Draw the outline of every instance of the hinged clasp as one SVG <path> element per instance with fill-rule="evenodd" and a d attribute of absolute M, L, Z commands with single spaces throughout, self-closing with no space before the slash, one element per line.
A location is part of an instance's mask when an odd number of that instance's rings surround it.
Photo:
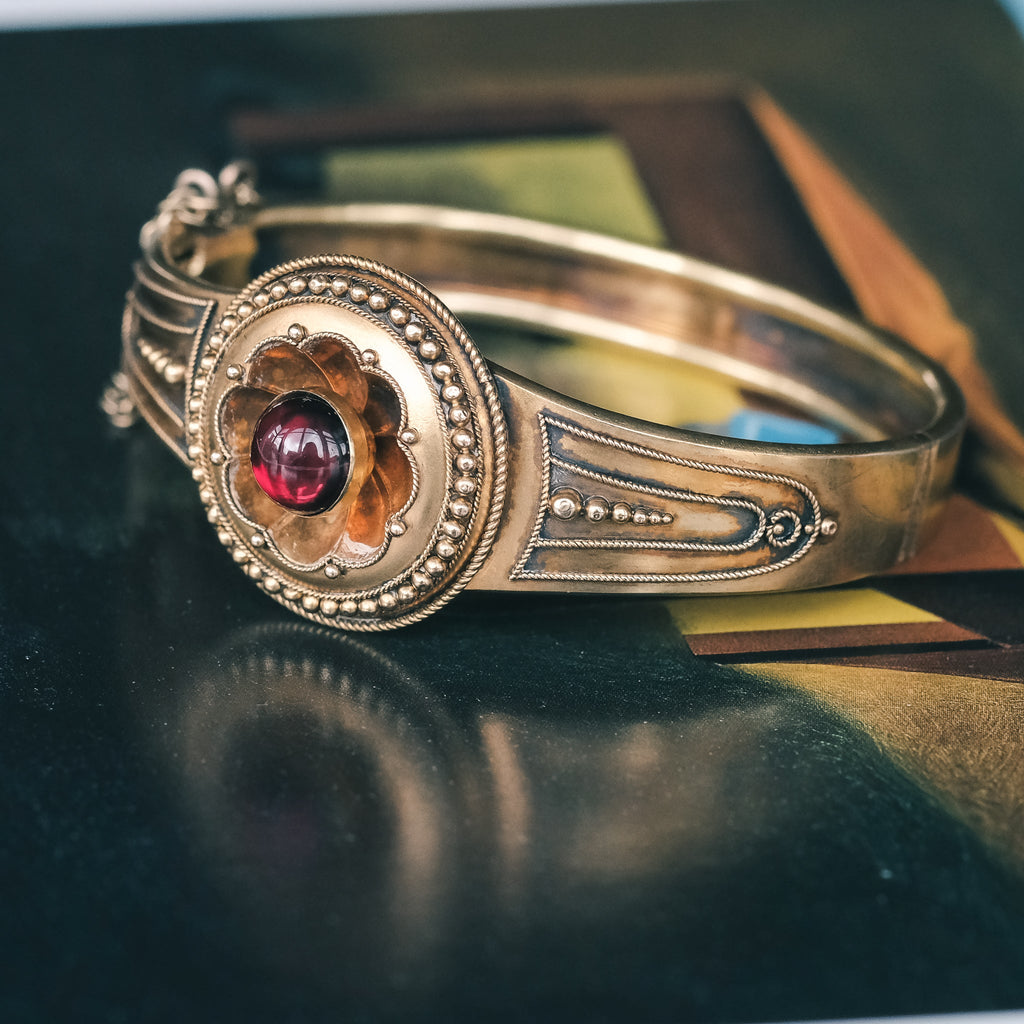
<path fill-rule="evenodd" d="M 243 224 L 262 203 L 256 188 L 256 173 L 254 165 L 248 161 L 235 161 L 225 166 L 215 179 L 208 171 L 192 168 L 179 174 L 170 193 L 159 205 L 157 215 L 143 226 L 140 235 L 141 246 L 146 249 L 158 238 L 164 237 L 175 224 L 203 233 L 220 232 Z"/>

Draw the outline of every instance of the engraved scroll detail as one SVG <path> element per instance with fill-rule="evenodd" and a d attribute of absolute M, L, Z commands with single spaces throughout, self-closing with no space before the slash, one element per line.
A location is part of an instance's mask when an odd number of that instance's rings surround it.
<path fill-rule="evenodd" d="M 778 571 L 803 557 L 822 533 L 822 517 L 818 499 L 806 485 L 788 476 L 677 457 L 655 449 L 621 440 L 542 413 L 539 417 L 543 456 L 543 482 L 533 531 L 509 579 L 598 583 L 681 583 L 738 579 Z"/>

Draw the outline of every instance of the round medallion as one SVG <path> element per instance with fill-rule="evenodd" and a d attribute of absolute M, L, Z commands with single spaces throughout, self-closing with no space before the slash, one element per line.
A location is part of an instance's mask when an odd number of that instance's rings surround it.
<path fill-rule="evenodd" d="M 462 589 L 487 555 L 500 515 L 505 479 L 505 426 L 491 373 L 456 318 L 438 299 L 406 276 L 372 261 L 326 255 L 281 265 L 250 284 L 218 319 L 196 354 L 188 389 L 190 456 L 208 516 L 234 560 L 275 599 L 319 623 L 354 629 L 383 629 L 421 619 Z"/>

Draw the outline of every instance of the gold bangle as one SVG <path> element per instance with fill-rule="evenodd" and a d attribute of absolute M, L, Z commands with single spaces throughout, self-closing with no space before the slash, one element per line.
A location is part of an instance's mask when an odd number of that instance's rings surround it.
<path fill-rule="evenodd" d="M 223 544 L 250 578 L 286 607 L 318 623 L 356 630 L 383 630 L 420 620 L 463 589 L 713 595 L 819 587 L 877 573 L 909 557 L 927 534 L 950 488 L 965 419 L 963 399 L 945 370 L 899 340 L 774 286 L 680 255 L 585 232 L 510 217 L 432 207 L 379 204 L 261 207 L 248 168 L 236 163 L 215 179 L 201 171 L 186 171 L 142 235 L 142 252 L 123 318 L 122 396 L 108 396 L 108 410 L 121 423 L 134 407 L 191 469 L 207 513 Z M 456 315 L 552 334 L 581 335 L 705 367 L 836 427 L 845 443 L 791 444 L 747 441 L 620 416 L 557 393 L 485 361 Z M 242 287 L 259 240 L 269 243 L 283 261 Z M 369 256 L 314 255 L 343 249 Z"/>

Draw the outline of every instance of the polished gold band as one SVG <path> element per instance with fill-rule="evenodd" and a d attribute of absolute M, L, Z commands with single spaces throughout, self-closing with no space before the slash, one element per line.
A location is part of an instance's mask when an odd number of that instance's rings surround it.
<path fill-rule="evenodd" d="M 837 583 L 886 570 L 918 550 L 949 491 L 964 423 L 963 398 L 942 368 L 896 339 L 776 287 L 682 256 L 580 231 L 503 216 L 422 206 L 372 205 L 259 207 L 248 179 L 233 168 L 217 181 L 190 171 L 147 228 L 124 316 L 123 384 L 141 415 L 191 467 L 212 524 L 242 570 L 276 599 L 317 622 L 353 629 L 381 629 L 418 620 L 463 589 L 703 594 L 799 589 Z M 576 335 L 725 373 L 751 392 L 835 427 L 845 442 L 821 445 L 750 442 L 658 424 L 596 408 L 484 361 L 462 320 L 551 336 Z M 266 407 L 296 395 L 320 396 L 365 442 L 342 499 L 314 516 L 278 506 L 254 483 L 251 455 L 254 428 Z M 246 285 L 251 261 L 269 251 L 276 266 Z"/>

